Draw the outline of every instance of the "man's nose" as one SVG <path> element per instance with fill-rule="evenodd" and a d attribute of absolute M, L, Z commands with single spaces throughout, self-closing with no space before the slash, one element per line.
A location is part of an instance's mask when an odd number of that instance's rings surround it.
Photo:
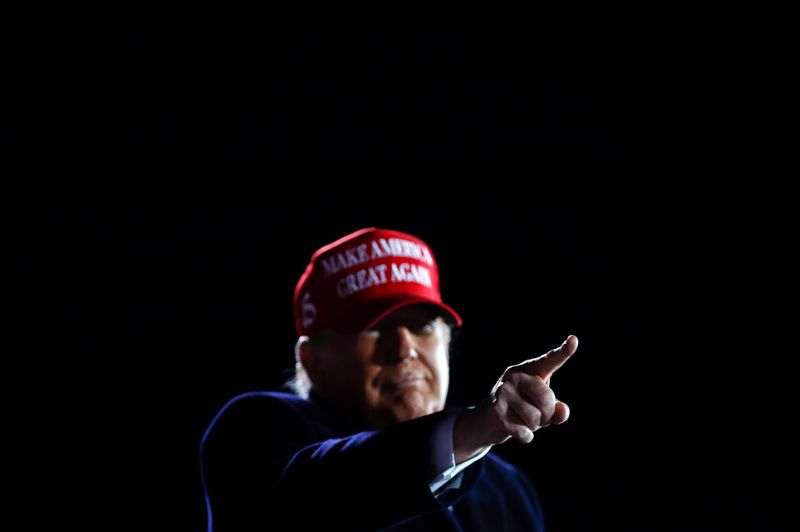
<path fill-rule="evenodd" d="M 407 326 L 396 326 L 391 329 L 389 341 L 387 346 L 387 357 L 394 361 L 402 361 L 409 358 L 414 358 L 419 357 L 413 335 Z"/>

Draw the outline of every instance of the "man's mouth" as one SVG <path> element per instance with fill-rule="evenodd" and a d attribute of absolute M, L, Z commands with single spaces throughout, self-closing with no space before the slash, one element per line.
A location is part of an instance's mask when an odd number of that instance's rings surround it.
<path fill-rule="evenodd" d="M 382 387 L 388 391 L 393 391 L 400 388 L 419 385 L 426 381 L 424 373 L 414 372 L 408 372 L 398 375 L 390 376 L 384 380 Z"/>

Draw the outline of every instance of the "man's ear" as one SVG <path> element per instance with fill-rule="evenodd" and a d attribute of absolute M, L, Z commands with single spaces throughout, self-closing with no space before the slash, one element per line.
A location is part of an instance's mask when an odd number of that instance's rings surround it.
<path fill-rule="evenodd" d="M 320 358 L 318 350 L 310 341 L 308 336 L 300 336 L 297 341 L 295 348 L 296 362 L 302 366 L 308 374 L 311 380 L 314 381 L 319 372 L 320 362 Z"/>

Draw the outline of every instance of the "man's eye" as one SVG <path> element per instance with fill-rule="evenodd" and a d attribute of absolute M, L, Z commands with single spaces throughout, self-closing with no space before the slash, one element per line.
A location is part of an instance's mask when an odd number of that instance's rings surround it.
<path fill-rule="evenodd" d="M 425 335 L 433 333 L 435 329 L 433 321 L 419 324 L 412 328 L 413 332 L 416 334 Z"/>

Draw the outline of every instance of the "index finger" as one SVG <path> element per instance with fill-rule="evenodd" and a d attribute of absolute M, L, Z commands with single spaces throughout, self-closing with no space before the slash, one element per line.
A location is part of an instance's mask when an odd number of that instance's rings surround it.
<path fill-rule="evenodd" d="M 561 346 L 531 361 L 530 372 L 535 374 L 547 381 L 554 372 L 560 368 L 574 353 L 578 346 L 578 338 L 574 335 L 569 335 Z"/>

